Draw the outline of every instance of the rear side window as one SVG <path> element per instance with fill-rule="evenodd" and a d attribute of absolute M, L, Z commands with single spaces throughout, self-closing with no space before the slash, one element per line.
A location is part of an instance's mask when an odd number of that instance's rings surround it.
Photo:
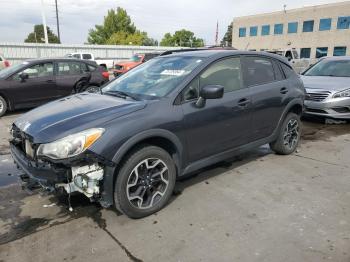
<path fill-rule="evenodd" d="M 283 72 L 280 70 L 282 70 L 279 65 L 279 62 L 275 60 L 271 60 L 273 61 L 273 65 L 275 74 L 275 77 L 276 81 L 280 81 L 285 79 Z"/>
<path fill-rule="evenodd" d="M 83 71 L 84 73 L 84 68 L 82 68 L 82 64 L 78 62 L 58 62 L 58 75 L 74 75 L 81 74 Z"/>
<path fill-rule="evenodd" d="M 275 81 L 274 71 L 273 67 L 272 62 L 270 59 L 262 57 L 245 57 L 245 61 L 244 72 L 245 80 L 248 86 L 251 86 L 264 84 L 269 83 Z"/>
<path fill-rule="evenodd" d="M 229 92 L 241 89 L 242 88 L 241 73 L 241 69 L 240 58 L 236 57 L 237 58 L 230 58 L 219 61 L 212 64 L 201 74 L 199 79 L 200 83 L 200 88 L 209 85 L 220 85 L 224 87 L 224 93 Z"/>
<path fill-rule="evenodd" d="M 91 54 L 82 54 L 82 58 L 86 60 L 92 59 L 92 58 Z"/>
<path fill-rule="evenodd" d="M 283 63 L 280 63 L 281 66 L 283 70 L 284 74 L 286 78 L 289 78 L 295 75 L 295 73 L 293 69 Z"/>
<path fill-rule="evenodd" d="M 80 57 L 81 59 L 80 54 L 73 54 L 72 57 L 80 59 Z"/>

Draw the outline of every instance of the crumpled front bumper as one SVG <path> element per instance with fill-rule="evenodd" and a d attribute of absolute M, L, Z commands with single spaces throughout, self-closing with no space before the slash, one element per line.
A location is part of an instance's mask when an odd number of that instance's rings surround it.
<path fill-rule="evenodd" d="M 317 102 L 319 101 L 315 101 L 305 100 L 305 110 L 304 114 L 309 115 L 313 115 L 327 117 L 337 119 L 350 119 L 350 98 L 328 98 L 323 101 Z"/>

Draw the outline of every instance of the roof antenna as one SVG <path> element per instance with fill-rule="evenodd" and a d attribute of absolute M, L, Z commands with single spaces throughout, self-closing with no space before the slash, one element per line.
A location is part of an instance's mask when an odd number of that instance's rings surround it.
<path fill-rule="evenodd" d="M 287 11 L 286 9 L 287 5 L 285 4 L 283 5 L 284 11 L 285 14 Z"/>

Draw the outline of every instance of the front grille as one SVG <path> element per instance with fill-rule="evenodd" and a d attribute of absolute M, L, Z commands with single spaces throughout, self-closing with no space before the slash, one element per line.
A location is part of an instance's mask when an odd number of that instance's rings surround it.
<path fill-rule="evenodd" d="M 19 149 L 24 153 L 31 159 L 33 159 L 35 155 L 35 149 L 30 141 L 32 141 L 32 138 L 28 135 L 21 131 L 17 126 L 13 124 L 11 131 L 13 137 L 12 141 L 17 147 Z"/>
<path fill-rule="evenodd" d="M 323 91 L 319 92 L 308 92 L 306 95 L 305 100 L 314 101 L 320 102 L 325 100 L 331 93 L 331 92 L 326 91 Z"/>

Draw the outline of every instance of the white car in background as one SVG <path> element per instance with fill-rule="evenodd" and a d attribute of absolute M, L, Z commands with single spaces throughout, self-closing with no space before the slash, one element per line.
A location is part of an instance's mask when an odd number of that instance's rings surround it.
<path fill-rule="evenodd" d="M 10 66 L 10 64 L 8 60 L 7 61 L 1 53 L 0 56 L 0 70 L 4 69 L 5 68 Z"/>
<path fill-rule="evenodd" d="M 114 60 L 112 59 L 101 59 L 97 58 L 95 59 L 94 55 L 91 53 L 75 52 L 77 53 L 70 53 L 65 55 L 65 57 L 70 57 L 85 60 L 95 61 L 98 65 L 105 67 L 105 69 L 109 69 L 114 67 Z"/>

